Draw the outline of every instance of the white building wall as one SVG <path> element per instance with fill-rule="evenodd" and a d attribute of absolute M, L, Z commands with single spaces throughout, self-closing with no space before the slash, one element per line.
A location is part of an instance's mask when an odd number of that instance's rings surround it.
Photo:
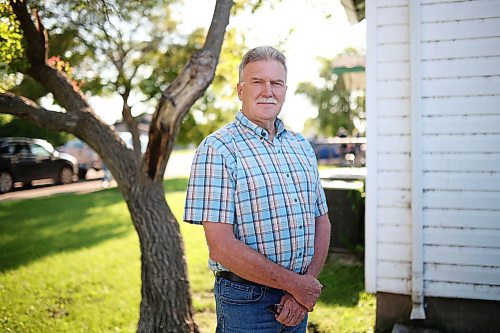
<path fill-rule="evenodd" d="M 366 277 L 367 291 L 381 291 L 405 294 L 410 294 L 411 264 L 411 224 L 410 195 L 411 167 L 410 150 L 411 146 L 410 127 L 410 68 L 409 21 L 408 0 L 367 1 L 368 44 L 367 49 L 367 88 L 368 142 L 376 142 L 376 147 L 372 143 L 368 151 L 367 160 L 368 173 L 367 177 L 366 236 L 367 242 Z M 370 269 L 373 263 L 375 259 L 375 267 Z"/>
<path fill-rule="evenodd" d="M 420 57 L 421 97 L 421 160 L 424 279 L 425 295 L 500 300 L 500 1 L 490 0 L 460 1 L 420 0 Z M 379 0 L 367 2 L 368 45 L 367 52 L 367 87 L 368 139 L 374 152 L 367 154 L 368 161 L 366 227 L 367 247 L 366 278 L 367 290 L 411 294 L 412 249 L 411 208 L 412 167 L 411 156 L 411 85 L 409 0 Z"/>
<path fill-rule="evenodd" d="M 421 7 L 422 106 L 423 156 L 424 271 L 425 294 L 429 296 L 440 296 L 500 300 L 500 1 L 485 0 L 469 1 L 447 1 L 423 0 Z"/>

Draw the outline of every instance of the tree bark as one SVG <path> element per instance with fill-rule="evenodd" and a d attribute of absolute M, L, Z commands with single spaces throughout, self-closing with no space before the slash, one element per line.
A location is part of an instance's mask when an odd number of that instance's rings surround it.
<path fill-rule="evenodd" d="M 199 332 L 193 318 L 193 314 L 187 270 L 184 258 L 184 248 L 177 221 L 164 199 L 163 186 L 157 182 L 147 181 L 136 188 L 136 194 L 127 203 L 140 239 L 141 249 L 141 257 L 142 297 L 140 309 L 140 318 L 137 332 Z"/>
<path fill-rule="evenodd" d="M 24 33 L 27 58 L 31 66 L 28 74 L 48 89 L 65 109 L 66 113 L 50 111 L 42 108 L 30 100 L 7 93 L 0 93 L 0 113 L 8 113 L 31 121 L 45 128 L 72 133 L 86 142 L 99 153 L 111 171 L 125 199 L 140 241 L 141 257 L 142 296 L 138 332 L 199 332 L 194 320 L 182 240 L 178 224 L 165 199 L 163 188 L 163 175 L 183 118 L 197 99 L 201 96 L 213 79 L 232 5 L 232 0 L 217 0 L 212 22 L 203 49 L 193 55 L 184 69 L 164 92 L 154 115 L 150 130 L 148 147 L 141 161 L 137 160 L 135 153 L 126 147 L 116 132 L 95 114 L 84 95 L 71 82 L 65 75 L 47 64 L 47 34 L 37 14 L 33 21 L 24 0 L 9 0 Z"/>

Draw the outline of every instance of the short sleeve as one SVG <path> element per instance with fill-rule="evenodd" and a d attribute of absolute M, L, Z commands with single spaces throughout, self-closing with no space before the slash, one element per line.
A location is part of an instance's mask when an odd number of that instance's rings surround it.
<path fill-rule="evenodd" d="M 197 150 L 194 157 L 187 190 L 185 207 L 183 220 L 189 223 L 200 224 L 205 221 L 208 222 L 216 222 L 234 224 L 235 208 L 235 184 L 228 169 L 225 156 L 212 147 L 207 145 L 202 145 Z"/>
<path fill-rule="evenodd" d="M 317 180 L 316 189 L 316 199 L 317 197 L 315 208 L 315 217 L 318 217 L 327 213 L 328 212 L 328 208 L 326 198 L 324 191 L 322 187 L 320 178 L 318 176 Z"/>

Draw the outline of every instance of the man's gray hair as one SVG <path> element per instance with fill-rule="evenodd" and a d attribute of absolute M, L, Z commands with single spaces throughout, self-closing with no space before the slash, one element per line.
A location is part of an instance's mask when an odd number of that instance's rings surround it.
<path fill-rule="evenodd" d="M 260 46 L 252 49 L 247 52 L 243 57 L 239 67 L 239 81 L 241 82 L 242 78 L 242 74 L 243 70 L 248 63 L 264 60 L 269 61 L 276 61 L 282 64 L 285 69 L 285 73 L 287 72 L 286 59 L 283 53 L 270 46 Z"/>

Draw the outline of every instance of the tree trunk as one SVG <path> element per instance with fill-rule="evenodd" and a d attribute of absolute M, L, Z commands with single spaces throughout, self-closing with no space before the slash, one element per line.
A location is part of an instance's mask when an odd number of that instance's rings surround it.
<path fill-rule="evenodd" d="M 140 318 L 137 332 L 198 332 L 198 328 L 194 322 L 187 271 L 183 253 L 184 248 L 178 224 L 173 214 L 165 200 L 161 182 L 146 181 L 133 189 L 127 202 L 135 226 L 139 236 L 141 247 L 141 266 L 142 288 L 141 292 L 142 298 L 140 309 Z"/>

